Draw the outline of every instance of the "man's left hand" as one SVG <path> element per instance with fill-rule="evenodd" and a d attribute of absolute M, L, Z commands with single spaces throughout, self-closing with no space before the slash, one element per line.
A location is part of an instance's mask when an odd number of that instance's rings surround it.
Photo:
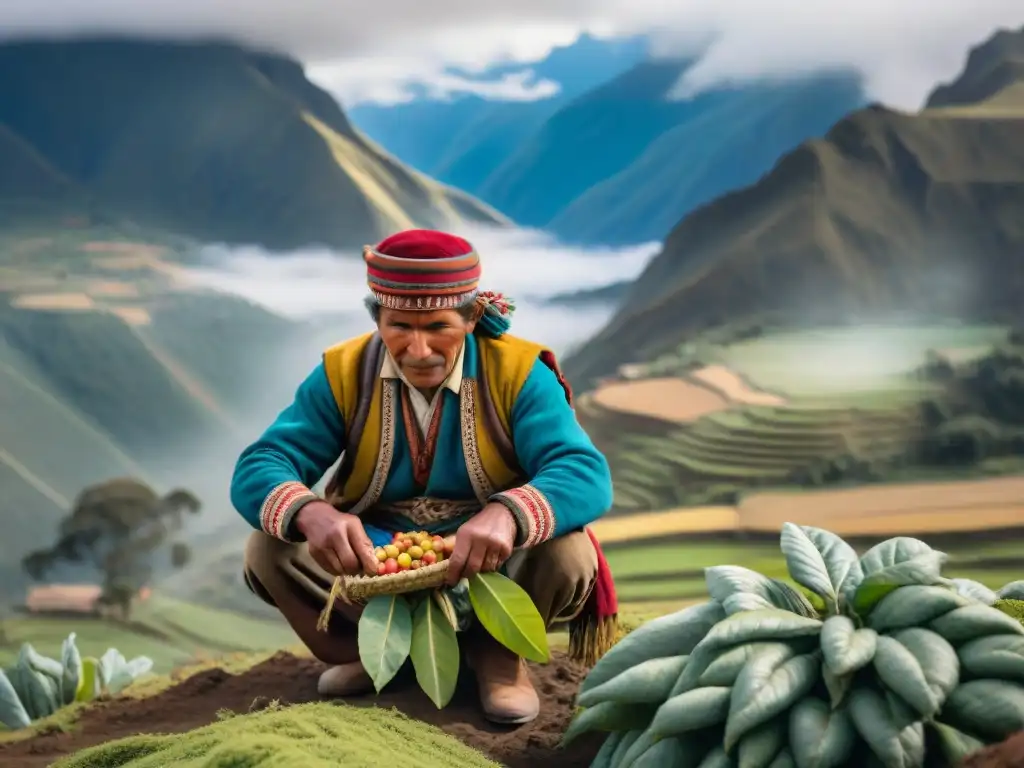
<path fill-rule="evenodd" d="M 457 529 L 455 547 L 449 561 L 447 580 L 449 586 L 454 586 L 461 578 L 470 578 L 478 573 L 496 571 L 512 554 L 517 533 L 517 527 L 512 513 L 502 504 L 493 501 Z"/>

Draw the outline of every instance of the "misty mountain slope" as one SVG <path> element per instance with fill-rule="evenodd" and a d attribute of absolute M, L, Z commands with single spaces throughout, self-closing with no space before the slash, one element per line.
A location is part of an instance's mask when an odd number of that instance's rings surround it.
<path fill-rule="evenodd" d="M 1020 31 L 1001 30 L 986 42 L 970 50 L 964 72 L 953 83 L 938 86 L 927 99 L 926 108 L 950 107 L 964 105 L 977 108 L 984 106 L 1024 107 L 1024 34 Z"/>
<path fill-rule="evenodd" d="M 0 121 L 0 170 L 0 197 L 11 201 L 52 202 L 57 204 L 79 202 L 84 196 L 84 191 L 49 163 L 47 159 Z"/>
<path fill-rule="evenodd" d="M 501 222 L 500 216 L 462 194 L 452 192 L 408 170 L 362 138 L 328 96 L 305 79 L 296 63 L 224 44 L 185 44 L 95 40 L 91 41 L 13 43 L 0 46 L 0 122 L 60 174 L 85 189 L 105 208 L 142 223 L 210 241 L 257 243 L 279 250 L 314 244 L 353 248 L 407 225 L 450 226 L 462 221 Z M 384 195 L 369 199 L 359 176 L 352 168 L 375 167 Z"/>
<path fill-rule="evenodd" d="M 620 245 L 662 239 L 681 215 L 723 192 L 754 182 L 773 165 L 777 158 L 811 136 L 818 135 L 865 100 L 856 77 L 848 74 L 824 75 L 790 81 L 711 90 L 684 101 L 668 96 L 691 61 L 648 61 L 561 109 L 481 186 L 477 194 L 517 222 L 546 228 L 566 241 Z"/>
<path fill-rule="evenodd" d="M 0 227 L 0 484 L 0 519 L 16 522 L 0 553 L 1 592 L 21 589 L 17 563 L 28 550 L 47 541 L 68 504 L 88 485 L 114 477 L 139 476 L 163 490 L 186 485 L 207 503 L 206 519 L 223 521 L 234 516 L 226 499 L 226 480 L 239 450 L 257 434 L 288 399 L 327 343 L 298 323 L 277 316 L 243 300 L 195 287 L 181 273 L 180 266 L 194 261 L 194 255 L 168 243 L 164 238 L 78 218 Z"/>
<path fill-rule="evenodd" d="M 857 112 L 837 124 L 823 139 L 808 142 L 783 158 L 758 184 L 723 196 L 683 219 L 666 240 L 663 248 L 629 290 L 615 318 L 564 365 L 578 386 L 613 371 L 622 363 L 643 360 L 667 351 L 706 328 L 731 323 L 767 321 L 804 325 L 898 312 L 952 318 L 1020 321 L 1024 316 L 1019 297 L 1024 294 L 1024 109 L 991 110 L 986 103 L 993 93 L 986 88 L 982 102 L 905 114 L 874 106 Z M 985 57 L 973 56 L 959 82 L 973 79 L 972 63 Z M 1017 89 L 1017 83 L 1004 83 L 999 90 Z M 955 83 L 946 92 L 969 91 Z"/>
<path fill-rule="evenodd" d="M 824 77 L 807 83 L 784 84 L 723 102 L 659 136 L 629 167 L 585 191 L 551 221 L 547 228 L 575 240 L 605 243 L 660 240 L 673 228 L 680 215 L 731 190 L 753 184 L 777 159 L 809 136 L 824 134 L 837 120 L 863 101 L 858 79 L 853 76 Z"/>
<path fill-rule="evenodd" d="M 411 101 L 395 104 L 359 104 L 349 108 L 348 113 L 357 126 L 402 161 L 445 183 L 474 194 L 484 180 L 557 110 L 581 94 L 620 74 L 645 57 L 646 41 L 641 38 L 621 40 L 601 40 L 585 35 L 570 45 L 556 48 L 543 60 L 530 66 L 536 81 L 548 79 L 558 84 L 558 93 L 532 101 L 492 99 L 469 94 L 439 97 L 420 87 Z M 523 70 L 519 65 L 492 66 L 482 74 L 465 75 L 476 81 L 491 82 Z"/>

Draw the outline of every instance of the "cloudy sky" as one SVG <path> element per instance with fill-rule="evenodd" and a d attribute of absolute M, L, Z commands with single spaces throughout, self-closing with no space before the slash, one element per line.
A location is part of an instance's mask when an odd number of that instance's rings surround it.
<path fill-rule="evenodd" d="M 549 345 L 561 352 L 585 339 L 609 319 L 614 309 L 609 306 L 560 307 L 547 304 L 544 300 L 558 294 L 602 287 L 611 283 L 634 279 L 658 249 L 657 243 L 621 248 L 577 248 L 561 245 L 542 232 L 525 229 L 496 230 L 484 228 L 465 227 L 460 230 L 483 255 L 481 288 L 504 293 L 516 302 L 515 333 Z M 240 295 L 286 316 L 309 319 L 346 311 L 351 318 L 333 318 L 339 338 L 371 330 L 371 322 L 361 303 L 366 294 L 364 265 L 358 255 L 311 249 L 295 252 L 284 258 L 250 247 L 210 247 L 205 251 L 209 266 L 190 271 L 195 283 Z"/>
<path fill-rule="evenodd" d="M 582 30 L 601 35 L 652 34 L 660 51 L 675 54 L 701 50 L 705 54 L 679 89 L 684 94 L 726 81 L 789 75 L 823 67 L 845 66 L 860 69 L 873 96 L 893 106 L 916 107 L 935 83 L 953 77 L 962 65 L 965 50 L 1001 26 L 1024 26 L 1024 2 L 1017 0 L 528 0 L 107 0 L 0 0 L 0 35 L 124 32 L 162 36 L 219 35 L 291 53 L 309 64 L 313 75 L 345 100 L 399 97 L 408 83 L 426 84 L 439 93 L 468 90 L 497 98 L 533 98 L 550 93 L 553 84 L 533 81 L 527 67 L 555 46 L 572 41 Z M 496 62 L 519 62 L 524 70 L 491 84 L 454 76 L 446 67 L 455 66 L 477 72 Z"/>

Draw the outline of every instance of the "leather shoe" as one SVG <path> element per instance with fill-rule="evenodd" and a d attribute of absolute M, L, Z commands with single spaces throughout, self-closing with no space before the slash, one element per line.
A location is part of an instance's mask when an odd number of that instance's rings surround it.
<path fill-rule="evenodd" d="M 524 724 L 532 721 L 538 716 L 540 708 L 539 698 L 530 680 L 525 661 L 508 650 L 491 638 L 478 636 L 467 651 L 467 662 L 476 676 L 481 704 L 485 716 L 489 721 L 500 724 Z"/>
<path fill-rule="evenodd" d="M 359 695 L 372 691 L 374 687 L 371 679 L 360 661 L 330 667 L 319 677 L 317 689 L 320 695 L 331 697 L 345 697 Z"/>

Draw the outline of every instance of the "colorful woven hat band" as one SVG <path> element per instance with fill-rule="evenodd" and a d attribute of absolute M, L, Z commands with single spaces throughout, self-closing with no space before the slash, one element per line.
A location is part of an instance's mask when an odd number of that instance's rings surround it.
<path fill-rule="evenodd" d="M 432 310 L 458 308 L 472 301 L 476 296 L 481 273 L 480 257 L 468 243 L 460 238 L 429 231 L 415 231 L 390 238 L 377 247 L 365 246 L 363 254 L 367 267 L 367 280 L 370 289 L 381 306 L 402 310 Z M 408 238 L 403 242 L 388 242 L 413 233 L 422 233 L 420 240 Z"/>

